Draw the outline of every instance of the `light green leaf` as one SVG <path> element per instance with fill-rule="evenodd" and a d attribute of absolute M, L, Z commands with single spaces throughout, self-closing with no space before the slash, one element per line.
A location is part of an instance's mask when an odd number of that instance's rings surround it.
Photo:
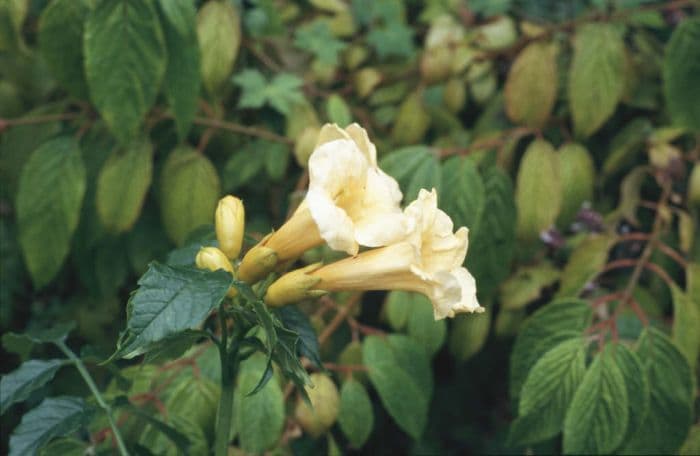
<path fill-rule="evenodd" d="M 289 163 L 290 151 L 288 147 L 283 144 L 277 143 L 271 144 L 265 150 L 265 168 L 267 173 L 271 180 L 276 181 L 280 181 L 285 175 Z"/>
<path fill-rule="evenodd" d="M 132 358 L 148 351 L 153 344 L 182 331 L 197 327 L 224 298 L 231 284 L 231 275 L 223 270 L 213 272 L 188 268 L 167 266 L 154 262 L 138 282 L 139 288 L 132 294 L 127 306 L 127 327 L 118 344 L 117 350 L 113 357 Z"/>
<path fill-rule="evenodd" d="M 221 192 L 219 180 L 216 170 L 208 158 L 190 147 L 182 146 L 177 148 L 170 154 L 163 167 L 160 184 L 160 195 L 161 217 L 167 233 L 177 246 L 181 246 L 187 238 L 196 228 L 212 222 L 217 202 Z"/>
<path fill-rule="evenodd" d="M 197 110 L 197 101 L 199 96 L 201 83 L 200 62 L 200 53 L 196 28 L 196 10 L 194 4 L 191 0 L 160 0 L 159 4 L 163 19 L 163 28 L 168 57 L 164 83 L 164 92 L 173 111 L 178 134 L 181 141 L 186 137 Z"/>
<path fill-rule="evenodd" d="M 700 88 L 697 82 L 697 76 L 700 72 L 700 48 L 698 44 L 700 40 L 700 20 L 696 17 L 689 17 L 676 27 L 666 48 L 663 68 L 664 92 L 669 111 L 675 125 L 696 131 L 700 131 Z"/>
<path fill-rule="evenodd" d="M 647 328 L 640 338 L 637 352 L 645 367 L 648 376 L 650 388 L 650 397 L 649 410 L 640 427 L 620 453 L 627 454 L 669 454 L 676 453 L 685 440 L 692 422 L 693 400 L 695 396 L 694 383 L 688 363 L 684 356 L 665 334 L 655 328 Z"/>
<path fill-rule="evenodd" d="M 0 383 L 0 390 L 2 396 L 0 400 L 0 414 L 4 414 L 7 409 L 14 403 L 26 400 L 32 392 L 40 388 L 51 380 L 59 368 L 64 365 L 64 361 L 59 359 L 45 360 L 40 360 L 32 359 L 21 364 L 17 369 L 2 376 Z"/>
<path fill-rule="evenodd" d="M 626 387 L 628 400 L 628 413 L 629 419 L 627 429 L 624 437 L 621 441 L 624 445 L 635 433 L 645 418 L 648 411 L 650 396 L 650 392 L 649 383 L 645 369 L 638 355 L 624 344 L 617 344 L 615 348 L 615 360 L 623 376 L 624 383 Z"/>
<path fill-rule="evenodd" d="M 557 297 L 576 297 L 590 280 L 592 280 L 601 270 L 607 260 L 609 250 L 614 243 L 614 237 L 609 235 L 601 234 L 591 234 L 577 246 L 571 254 L 562 274 L 561 282 Z"/>
<path fill-rule="evenodd" d="M 197 32 L 200 49 L 201 61 L 201 72 L 203 84 L 210 94 L 215 95 L 221 91 L 231 74 L 241 43 L 241 32 L 240 17 L 238 11 L 230 1 L 211 1 L 204 4 L 199 11 L 197 17 Z"/>
<path fill-rule="evenodd" d="M 671 292 L 673 304 L 673 321 L 672 338 L 677 347 L 683 352 L 692 370 L 696 367 L 700 352 L 700 305 L 692 299 L 689 293 L 685 292 L 676 285 L 674 283 L 671 287 Z"/>
<path fill-rule="evenodd" d="M 510 396 L 515 401 L 520 395 L 522 387 L 533 365 L 553 346 L 568 339 L 582 335 L 585 328 L 590 324 L 592 317 L 592 310 L 586 301 L 575 299 L 560 299 L 547 304 L 539 309 L 524 322 L 516 339 L 510 359 Z"/>
<path fill-rule="evenodd" d="M 575 130 L 578 136 L 587 137 L 594 133 L 613 113 L 623 93 L 625 82 L 625 46 L 617 29 L 611 24 L 593 23 L 577 28 L 574 40 L 574 56 L 569 73 L 568 90 L 569 102 Z"/>
<path fill-rule="evenodd" d="M 45 399 L 41 404 L 24 415 L 20 423 L 10 437 L 9 445 L 10 449 L 9 456 L 25 456 L 34 454 L 54 437 L 70 434 L 86 424 L 89 416 L 89 409 L 82 398 L 64 396 Z"/>
<path fill-rule="evenodd" d="M 584 202 L 593 203 L 594 186 L 596 175 L 595 167 L 590 153 L 585 147 L 577 143 L 565 143 L 558 150 L 560 168 L 559 173 L 562 184 L 562 205 L 557 221 L 560 227 L 567 228 L 574 220 L 577 214 L 582 209 Z"/>
<path fill-rule="evenodd" d="M 416 370 L 427 370 L 430 377 L 430 368 L 425 355 L 412 360 L 409 352 L 399 349 L 408 342 L 405 336 L 390 335 L 387 340 L 374 336 L 370 336 L 365 339 L 363 346 L 363 360 L 368 369 L 369 378 L 379 394 L 382 403 L 399 427 L 416 440 L 421 436 L 426 425 L 429 401 L 433 388 L 427 388 L 425 375 L 420 373 L 416 374 Z"/>
<path fill-rule="evenodd" d="M 399 291 L 392 291 L 387 298 L 385 310 L 390 323 L 394 329 L 399 330 L 404 329 L 409 336 L 423 346 L 428 356 L 432 357 L 444 343 L 446 334 L 446 325 L 444 320 L 435 321 L 433 314 L 433 308 L 430 301 L 423 295 L 419 294 Z"/>
<path fill-rule="evenodd" d="M 166 69 L 166 46 L 157 12 L 151 0 L 105 0 L 99 2 L 88 18 L 85 28 L 84 43 L 86 76 L 92 100 L 114 136 L 123 143 L 135 136 L 144 117 L 154 102 Z"/>
<path fill-rule="evenodd" d="M 86 173 L 77 142 L 69 137 L 59 137 L 43 144 L 33 153 L 23 169 L 20 179 L 16 203 L 19 238 L 26 264 L 34 283 L 38 287 L 45 285 L 58 273 L 69 251 L 71 239 L 77 227 L 86 186 Z"/>
<path fill-rule="evenodd" d="M 534 265 L 521 267 L 514 274 L 501 284 L 500 291 L 500 302 L 503 309 L 512 310 L 518 310 L 524 308 L 529 303 L 539 298 L 543 289 L 551 286 L 559 280 L 561 271 L 547 261 Z"/>
<path fill-rule="evenodd" d="M 280 73 L 276 75 L 268 82 L 266 78 L 258 70 L 252 69 L 246 69 L 233 78 L 234 83 L 241 87 L 242 93 L 238 106 L 242 108 L 261 108 L 267 103 L 282 114 L 288 114 L 294 105 L 304 100 L 303 95 L 300 89 L 303 84 L 302 80 L 296 76 L 290 73 Z"/>
<path fill-rule="evenodd" d="M 609 345 L 596 356 L 575 393 L 564 422 L 564 435 L 563 444 L 564 454 L 609 454 L 621 443 L 628 425 L 629 417 L 628 412 L 629 402 L 624 376 L 617 364 L 615 346 Z"/>
<path fill-rule="evenodd" d="M 316 20 L 296 28 L 295 34 L 294 45 L 298 48 L 311 53 L 321 63 L 333 66 L 337 65 L 338 61 L 338 55 L 346 48 L 347 44 L 337 39 L 332 33 L 327 21 L 320 20 Z"/>
<path fill-rule="evenodd" d="M 41 52 L 54 77 L 75 96 L 84 99 L 88 97 L 87 85 L 84 73 L 83 38 L 84 25 L 90 9 L 85 0 L 58 0 L 49 4 L 40 16 L 38 40 Z"/>
<path fill-rule="evenodd" d="M 678 454 L 685 456 L 691 456 L 695 455 L 700 454 L 700 425 L 694 425 L 691 429 L 688 437 L 681 448 Z"/>
<path fill-rule="evenodd" d="M 490 328 L 492 308 L 487 307 L 485 312 L 480 313 L 459 315 L 455 318 L 450 331 L 449 347 L 451 352 L 458 361 L 463 362 L 469 359 L 481 350 L 487 340 Z"/>
<path fill-rule="evenodd" d="M 331 94 L 326 101 L 326 111 L 329 121 L 338 125 L 343 128 L 349 125 L 352 121 L 352 115 L 348 106 L 341 96 L 336 94 Z"/>
<path fill-rule="evenodd" d="M 338 417 L 338 421 L 341 429 L 353 447 L 358 448 L 362 447 L 369 437 L 374 426 L 374 418 L 371 401 L 367 392 L 363 385 L 358 381 L 351 378 L 344 383 L 340 392 L 340 409 Z"/>
<path fill-rule="evenodd" d="M 129 230 L 135 223 L 139 215 L 152 178 L 153 160 L 153 150 L 151 144 L 144 139 L 130 144 L 123 149 L 119 147 L 114 149 L 101 170 L 97 180 L 96 203 L 98 214 L 101 222 L 110 232 L 119 233 Z"/>
<path fill-rule="evenodd" d="M 215 428 L 216 414 L 220 398 L 221 390 L 217 384 L 207 378 L 187 375 L 182 377 L 179 382 L 176 383 L 171 391 L 165 404 L 168 411 L 169 416 L 180 416 L 185 418 L 193 425 L 198 427 L 210 437 L 214 437 L 211 431 Z"/>
<path fill-rule="evenodd" d="M 486 199 L 484 182 L 479 173 L 474 161 L 464 157 L 452 157 L 442 163 L 442 192 L 439 200 L 440 206 L 453 220 L 455 227 L 465 226 L 469 228 L 471 239 L 479 231 L 480 223 L 485 210 Z"/>
<path fill-rule="evenodd" d="M 372 27 L 366 37 L 368 44 L 372 46 L 375 50 L 380 59 L 391 57 L 396 57 L 407 58 L 413 55 L 414 51 L 413 38 L 413 29 L 402 22 L 395 18 L 381 26 Z"/>
<path fill-rule="evenodd" d="M 551 144 L 541 139 L 536 139 L 528 146 L 523 157 L 518 171 L 515 198 L 518 212 L 517 229 L 519 238 L 531 242 L 538 239 L 542 231 L 551 228 L 558 215 L 561 207 L 562 197 L 562 184 L 560 180 L 560 173 L 559 158 Z"/>
<path fill-rule="evenodd" d="M 534 443 L 548 439 L 558 434 L 562 429 L 566 412 L 574 395 L 582 380 L 586 371 L 585 360 L 585 342 L 583 338 L 577 337 L 562 342 L 547 352 L 537 361 L 528 375 L 522 390 L 519 406 L 519 417 L 511 424 L 510 441 L 522 445 Z"/>

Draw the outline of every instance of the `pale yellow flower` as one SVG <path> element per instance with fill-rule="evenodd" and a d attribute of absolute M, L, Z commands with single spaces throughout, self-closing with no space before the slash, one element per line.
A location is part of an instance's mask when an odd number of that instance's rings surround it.
<path fill-rule="evenodd" d="M 481 312 L 485 310 L 477 303 L 475 279 L 462 265 L 468 248 L 468 229 L 463 227 L 453 233 L 453 224 L 449 216 L 437 208 L 437 195 L 435 191 L 429 192 L 422 189 L 417 199 L 403 211 L 412 223 L 412 232 L 403 240 L 387 246 L 366 251 L 354 257 L 350 257 L 309 272 L 309 276 L 319 280 L 312 288 L 318 290 L 333 291 L 360 290 L 401 290 L 421 293 L 429 297 L 433 305 L 435 319 L 440 319 L 464 312 Z M 273 283 L 267 296 L 273 299 L 273 305 L 282 305 L 290 302 L 285 302 L 286 291 L 279 288 L 290 286 L 283 276 L 278 283 Z"/>
<path fill-rule="evenodd" d="M 195 258 L 195 263 L 198 268 L 203 269 L 207 269 L 212 271 L 223 270 L 234 276 L 234 269 L 232 264 L 229 260 L 224 252 L 215 247 L 201 247 Z M 227 294 L 230 298 L 236 296 L 237 290 L 233 287 L 231 287 Z"/>
<path fill-rule="evenodd" d="M 241 250 L 243 240 L 245 212 L 242 201 L 238 198 L 228 195 L 221 199 L 218 204 L 215 213 L 215 224 L 216 236 L 219 243 L 219 247 L 226 255 L 229 259 L 233 259 L 237 258 Z"/>

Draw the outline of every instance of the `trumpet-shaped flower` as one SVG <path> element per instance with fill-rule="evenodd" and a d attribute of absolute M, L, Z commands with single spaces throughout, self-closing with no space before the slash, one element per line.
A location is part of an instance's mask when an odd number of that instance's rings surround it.
<path fill-rule="evenodd" d="M 321 130 L 317 145 L 309 160 L 309 187 L 306 197 L 290 219 L 277 231 L 259 245 L 269 249 L 277 255 L 277 261 L 282 262 L 296 258 L 308 249 L 326 242 L 330 248 L 356 255 L 360 246 L 377 247 L 387 245 L 405 237 L 410 227 L 410 223 L 399 207 L 402 196 L 396 181 L 377 167 L 376 149 L 369 139 L 365 130 L 354 123 L 344 130 L 335 125 L 326 124 Z M 244 257 L 241 267 L 242 278 L 258 279 L 260 275 L 248 274 L 248 269 L 254 269 Z"/>
<path fill-rule="evenodd" d="M 437 195 L 435 191 L 429 192 L 422 189 L 417 199 L 403 211 L 412 222 L 413 228 L 410 234 L 402 241 L 383 247 L 370 250 L 311 271 L 308 275 L 319 280 L 312 289 L 330 291 L 353 290 L 401 290 L 418 292 L 428 296 L 433 304 L 435 320 L 451 317 L 458 313 L 483 311 L 476 298 L 476 286 L 473 276 L 462 266 L 468 247 L 468 229 L 463 227 L 453 233 L 453 224 L 449 216 L 437 208 Z M 277 290 L 275 282 L 267 293 L 275 301 L 273 305 L 283 305 L 284 290 Z"/>

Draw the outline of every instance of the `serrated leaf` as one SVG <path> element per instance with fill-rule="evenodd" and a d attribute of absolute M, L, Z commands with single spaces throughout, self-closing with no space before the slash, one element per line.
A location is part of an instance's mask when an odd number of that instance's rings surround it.
<path fill-rule="evenodd" d="M 594 358 L 573 398 L 566 414 L 564 428 L 563 451 L 568 454 L 609 454 L 621 443 L 628 425 L 629 417 L 628 413 L 629 401 L 624 377 L 617 363 L 614 345 L 609 345 Z"/>
<path fill-rule="evenodd" d="M 49 442 L 52 438 L 72 433 L 87 423 L 90 410 L 82 398 L 64 396 L 52 398 L 47 398 L 38 406 L 25 414 L 19 424 L 10 437 L 9 446 L 9 456 L 24 456 L 36 453 L 41 447 Z"/>
<path fill-rule="evenodd" d="M 696 367 L 700 353 L 700 318 L 700 304 L 694 301 L 689 293 L 685 292 L 674 284 L 670 287 L 673 304 L 673 320 L 672 337 L 673 341 L 685 356 L 692 370 Z"/>
<path fill-rule="evenodd" d="M 153 150 L 151 144 L 146 140 L 142 140 L 130 144 L 123 149 L 115 148 L 102 168 L 98 177 L 96 195 L 96 203 L 98 214 L 103 225 L 109 230 L 115 233 L 127 231 L 134 225 L 140 213 L 147 192 L 151 184 L 153 165 Z"/>
<path fill-rule="evenodd" d="M 562 272 L 549 262 L 545 261 L 542 263 L 530 266 L 524 266 L 519 269 L 501 285 L 499 293 L 501 304 L 503 309 L 511 310 L 518 310 L 524 308 L 529 303 L 535 300 L 540 296 L 543 289 L 551 286 L 558 281 Z"/>
<path fill-rule="evenodd" d="M 694 395 L 694 383 L 689 366 L 684 356 L 665 334 L 656 329 L 648 327 L 639 339 L 637 352 L 644 365 L 649 379 L 650 393 L 649 410 L 640 427 L 620 453 L 627 454 L 669 454 L 676 453 L 685 440 L 692 422 L 692 407 Z"/>
<path fill-rule="evenodd" d="M 307 315 L 294 306 L 285 306 L 276 310 L 276 312 L 282 322 L 284 327 L 298 334 L 299 338 L 299 354 L 306 357 L 320 368 L 322 364 L 319 353 L 320 349 L 317 335 Z"/>
<path fill-rule="evenodd" d="M 261 108 L 267 103 L 282 114 L 288 114 L 294 105 L 303 101 L 303 95 L 300 89 L 303 83 L 301 79 L 290 73 L 280 73 L 276 75 L 269 81 L 257 70 L 253 69 L 246 69 L 233 78 L 234 83 L 241 87 L 242 95 L 239 101 L 238 106 L 242 108 Z"/>
<path fill-rule="evenodd" d="M 593 23 L 577 28 L 574 40 L 574 52 L 571 67 L 569 71 L 568 94 L 574 129 L 579 137 L 587 137 L 594 133 L 613 113 L 623 93 L 625 82 L 625 45 L 613 24 Z"/>
<path fill-rule="evenodd" d="M 270 381 L 257 393 L 250 395 L 246 394 L 253 390 L 265 371 L 267 365 L 265 356 L 255 355 L 242 363 L 234 401 L 234 427 L 239 436 L 241 446 L 245 451 L 253 453 L 261 453 L 273 447 L 277 442 L 284 428 L 285 417 L 283 393 L 277 381 Z"/>
<path fill-rule="evenodd" d="M 536 139 L 527 148 L 520 164 L 518 172 L 515 199 L 518 212 L 517 225 L 518 238 L 531 242 L 538 239 L 541 232 L 553 225 L 560 211 L 562 199 L 562 184 L 560 178 L 559 158 L 551 144 L 544 140 Z"/>
<path fill-rule="evenodd" d="M 613 236 L 602 234 L 591 234 L 577 246 L 571 254 L 562 274 L 561 284 L 556 296 L 559 297 L 577 297 L 586 284 L 591 280 L 599 273 L 606 262 L 608 257 L 608 253 L 613 244 L 615 239 Z"/>
<path fill-rule="evenodd" d="M 136 135 L 144 116 L 153 105 L 166 69 L 166 46 L 157 12 L 151 0 L 103 0 L 93 9 L 86 23 L 84 39 L 86 78 L 89 86 L 91 99 L 116 138 L 124 143 Z"/>
<path fill-rule="evenodd" d="M 624 344 L 617 344 L 614 355 L 616 362 L 623 376 L 623 380 L 626 387 L 628 400 L 628 413 L 629 419 L 625 435 L 621 442 L 627 442 L 631 436 L 635 434 L 648 412 L 650 397 L 650 392 L 647 374 L 641 361 L 638 355 Z"/>
<path fill-rule="evenodd" d="M 0 383 L 0 390 L 1 394 L 0 405 L 0 414 L 4 414 L 7 409 L 14 403 L 26 400 L 32 392 L 40 388 L 51 380 L 60 367 L 65 364 L 63 360 L 56 359 L 48 360 L 40 360 L 32 359 L 21 364 L 17 369 L 2 376 Z"/>
<path fill-rule="evenodd" d="M 540 128 L 545 125 L 550 115 L 556 98 L 558 81 L 557 66 L 557 46 L 551 43 L 535 42 L 526 47 L 513 62 L 505 84 L 505 104 L 506 112 L 513 122 L 536 128 Z"/>
<path fill-rule="evenodd" d="M 132 358 L 148 351 L 152 345 L 181 331 L 197 327 L 218 304 L 222 301 L 231 285 L 232 278 L 230 274 L 221 270 L 214 272 L 181 267 L 173 267 L 154 262 L 138 282 L 139 287 L 132 295 L 127 306 L 127 328 L 118 344 L 117 350 L 113 357 Z"/>
<path fill-rule="evenodd" d="M 363 385 L 359 382 L 351 378 L 344 383 L 340 392 L 340 409 L 338 417 L 338 421 L 341 429 L 348 440 L 353 447 L 358 448 L 362 447 L 369 437 L 374 426 L 374 418 L 371 401 L 367 392 Z"/>
<path fill-rule="evenodd" d="M 563 341 L 547 352 L 537 361 L 528 375 L 522 390 L 519 406 L 519 416 L 511 425 L 509 441 L 522 445 L 535 443 L 555 436 L 561 431 L 566 413 L 572 399 L 584 376 L 586 370 L 585 361 L 585 341 L 580 336 L 575 338 Z"/>
<path fill-rule="evenodd" d="M 58 0 L 49 4 L 40 16 L 38 40 L 41 52 L 54 77 L 76 97 L 86 99 L 88 95 L 87 83 L 84 74 L 83 37 L 84 25 L 90 9 L 87 3 L 83 0 Z"/>
<path fill-rule="evenodd" d="M 450 331 L 449 347 L 452 354 L 458 361 L 463 362 L 467 360 L 479 352 L 483 347 L 488 337 L 491 324 L 491 308 L 488 306 L 485 312 L 472 314 L 459 315 L 455 318 Z"/>
<path fill-rule="evenodd" d="M 442 162 L 442 186 L 443 190 L 439 200 L 440 206 L 453 220 L 455 227 L 465 226 L 469 228 L 472 239 L 479 230 L 481 220 L 485 210 L 486 197 L 484 183 L 473 160 L 463 157 L 454 157 Z"/>
<path fill-rule="evenodd" d="M 411 360 L 410 353 L 400 348 L 407 343 L 405 336 L 390 335 L 386 341 L 376 336 L 370 336 L 365 339 L 363 346 L 363 360 L 368 369 L 369 378 L 379 394 L 382 403 L 392 417 L 400 427 L 416 440 L 420 437 L 427 422 L 427 414 L 432 388 L 426 388 L 426 378 L 424 374 L 420 373 L 416 376 L 416 369 L 421 370 L 427 369 L 429 377 L 430 369 L 425 356 Z"/>
<path fill-rule="evenodd" d="M 198 109 L 197 104 L 201 84 L 200 61 L 200 54 L 196 28 L 196 10 L 194 4 L 191 0 L 160 0 L 159 5 L 164 19 L 162 22 L 168 59 L 164 80 L 164 92 L 173 111 L 178 134 L 181 141 L 186 137 L 194 117 Z"/>
<path fill-rule="evenodd" d="M 200 49 L 202 82 L 209 93 L 214 95 L 221 91 L 231 74 L 241 43 L 241 32 L 240 17 L 237 9 L 229 2 L 214 1 L 205 3 L 200 9 L 197 16 L 197 32 Z"/>
<path fill-rule="evenodd" d="M 423 161 L 429 158 L 431 153 L 429 148 L 425 146 L 408 146 L 393 151 L 381 159 L 380 166 L 385 172 L 395 178 L 403 189 L 406 186 L 414 172 Z"/>
<path fill-rule="evenodd" d="M 221 192 L 218 175 L 215 168 L 208 158 L 189 147 L 183 146 L 177 148 L 170 154 L 163 167 L 160 180 L 160 195 L 161 217 L 166 231 L 176 245 L 183 245 L 185 240 L 195 229 L 212 221 L 217 202 Z"/>
<path fill-rule="evenodd" d="M 69 137 L 59 137 L 45 143 L 32 153 L 21 174 L 16 204 L 17 214 L 18 235 L 27 267 L 36 286 L 40 287 L 47 284 L 59 271 L 68 253 L 72 236 L 77 227 L 86 187 L 86 173 L 77 142 Z"/>
<path fill-rule="evenodd" d="M 549 303 L 539 309 L 524 322 L 516 339 L 510 358 L 510 396 L 514 401 L 519 397 L 523 385 L 532 367 L 542 355 L 559 342 L 581 335 L 592 319 L 592 310 L 586 301 L 575 299 L 561 299 Z"/>
<path fill-rule="evenodd" d="M 212 381 L 207 378 L 187 375 L 183 377 L 176 383 L 171 391 L 165 404 L 169 415 L 178 415 L 186 418 L 194 425 L 200 428 L 211 437 L 213 437 L 212 431 L 215 427 L 217 408 L 220 400 L 221 388 Z"/>
<path fill-rule="evenodd" d="M 372 27 L 366 37 L 367 43 L 373 47 L 380 59 L 391 57 L 399 57 L 406 58 L 412 56 L 414 52 L 413 37 L 413 29 L 404 23 L 393 18 L 382 26 Z M 384 2 L 388 4 L 393 2 Z"/>
<path fill-rule="evenodd" d="M 675 125 L 696 131 L 700 131 L 700 89 L 697 83 L 697 76 L 700 71 L 700 49 L 698 45 L 700 38 L 700 22 L 698 18 L 690 17 L 683 21 L 675 28 L 666 48 L 663 69 L 664 93 L 669 111 Z"/>
<path fill-rule="evenodd" d="M 327 21 L 316 20 L 296 28 L 295 34 L 294 45 L 300 49 L 309 52 L 314 55 L 318 62 L 332 66 L 338 65 L 338 55 L 346 48 L 347 44 L 337 39 L 332 33 Z"/>

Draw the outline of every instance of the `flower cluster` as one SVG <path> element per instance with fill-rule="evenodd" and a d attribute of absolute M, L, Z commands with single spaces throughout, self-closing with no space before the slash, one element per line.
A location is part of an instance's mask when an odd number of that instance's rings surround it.
<path fill-rule="evenodd" d="M 364 129 L 354 123 L 345 129 L 326 124 L 321 130 L 317 144 L 309 160 L 309 188 L 305 198 L 289 220 L 276 231 L 266 236 L 243 257 L 236 273 L 241 280 L 254 283 L 301 256 L 306 250 L 325 243 L 333 250 L 345 252 L 350 256 L 327 265 L 315 264 L 283 274 L 268 288 L 265 300 L 269 306 L 280 306 L 321 295 L 327 292 L 349 290 L 401 290 L 419 292 L 429 297 L 433 304 L 435 318 L 440 319 L 464 312 L 480 312 L 484 310 L 477 302 L 474 277 L 462 266 L 468 249 L 468 229 L 462 226 L 454 233 L 452 220 L 437 207 L 437 191 L 421 190 L 417 199 L 402 210 L 400 206 L 402 194 L 396 181 L 378 168 L 375 148 Z M 221 254 L 214 254 L 215 247 L 204 248 L 197 257 L 198 266 L 233 271 L 233 265 L 221 263 L 237 257 L 241 246 L 243 208 L 239 200 L 229 196 L 222 200 L 216 212 L 216 228 Z"/>

